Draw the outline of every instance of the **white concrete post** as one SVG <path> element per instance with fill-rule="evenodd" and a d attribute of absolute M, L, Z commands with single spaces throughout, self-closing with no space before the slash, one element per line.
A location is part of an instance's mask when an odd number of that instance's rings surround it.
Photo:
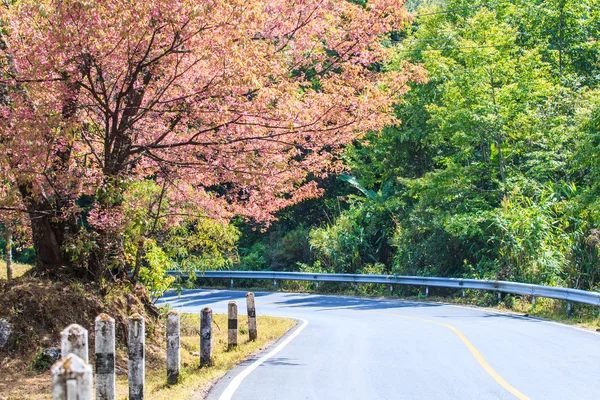
<path fill-rule="evenodd" d="M 212 309 L 207 307 L 201 310 L 200 329 L 200 362 L 201 366 L 212 366 Z"/>
<path fill-rule="evenodd" d="M 238 346 L 238 312 L 237 303 L 234 301 L 230 301 L 228 304 L 228 344 L 229 348 Z"/>
<path fill-rule="evenodd" d="M 465 298 L 465 291 L 466 290 L 462 289 L 462 298 Z"/>
<path fill-rule="evenodd" d="M 319 288 L 319 282 L 317 281 L 315 282 L 316 288 L 317 291 Z"/>
<path fill-rule="evenodd" d="M 106 314 L 102 313 L 95 319 L 95 334 L 96 376 L 96 400 L 114 400 L 116 397 L 115 390 L 116 386 L 115 379 L 115 320 Z"/>
<path fill-rule="evenodd" d="M 570 318 L 572 317 L 572 305 L 570 301 L 568 301 L 567 304 L 567 317 Z"/>
<path fill-rule="evenodd" d="M 144 400 L 145 360 L 145 320 L 140 314 L 136 313 L 128 318 L 128 350 L 129 396 L 129 400 Z"/>
<path fill-rule="evenodd" d="M 246 295 L 248 322 L 249 340 L 252 341 L 257 339 L 257 330 L 256 317 L 255 300 L 254 293 L 250 292 L 246 294 Z"/>
<path fill-rule="evenodd" d="M 429 295 L 429 287 L 426 287 L 425 296 L 428 297 Z"/>
<path fill-rule="evenodd" d="M 535 309 L 536 305 L 536 296 L 533 296 L 532 299 L 532 309 Z"/>
<path fill-rule="evenodd" d="M 234 281 L 232 278 L 230 281 L 230 288 L 233 289 L 234 287 Z"/>
<path fill-rule="evenodd" d="M 57 362 L 51 367 L 52 383 L 52 392 L 53 400 L 92 400 L 93 388 L 92 367 L 76 355 L 71 353 Z"/>
<path fill-rule="evenodd" d="M 389 288 L 389 295 L 392 296 L 393 294 L 393 285 L 390 285 Z"/>
<path fill-rule="evenodd" d="M 277 290 L 277 280 L 273 280 L 274 290 Z"/>
<path fill-rule="evenodd" d="M 88 363 L 89 358 L 88 353 L 88 331 L 80 325 L 75 324 L 71 324 L 61 332 L 61 351 L 62 357 L 65 357 L 71 353 L 76 355 L 86 363 Z"/>
<path fill-rule="evenodd" d="M 167 348 L 166 352 L 167 374 L 167 384 L 174 384 L 178 382 L 180 373 L 180 314 L 176 311 L 170 310 L 167 316 L 166 331 L 166 344 Z"/>
<path fill-rule="evenodd" d="M 501 301 L 501 292 L 499 292 L 497 294 L 499 304 Z"/>

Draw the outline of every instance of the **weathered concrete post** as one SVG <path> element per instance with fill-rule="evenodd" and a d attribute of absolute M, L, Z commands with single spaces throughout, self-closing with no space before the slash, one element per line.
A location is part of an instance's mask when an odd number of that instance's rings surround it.
<path fill-rule="evenodd" d="M 429 287 L 426 287 L 425 296 L 428 297 L 429 295 Z"/>
<path fill-rule="evenodd" d="M 61 353 L 63 358 L 71 353 L 76 355 L 86 363 L 88 363 L 89 358 L 88 353 L 88 331 L 80 325 L 75 324 L 71 324 L 61 332 Z"/>
<path fill-rule="evenodd" d="M 462 298 L 465 298 L 465 291 L 466 290 L 462 289 Z"/>
<path fill-rule="evenodd" d="M 102 313 L 95 319 L 95 339 L 96 371 L 96 400 L 114 400 L 116 396 L 115 391 L 115 320 L 106 314 Z"/>
<path fill-rule="evenodd" d="M 228 344 L 229 348 L 238 346 L 238 314 L 237 303 L 234 301 L 230 301 L 228 304 Z"/>
<path fill-rule="evenodd" d="M 273 280 L 274 290 L 277 290 L 277 280 Z"/>
<path fill-rule="evenodd" d="M 568 301 L 567 304 L 567 317 L 570 318 L 572 317 L 572 305 L 570 301 Z"/>
<path fill-rule="evenodd" d="M 389 296 L 392 296 L 393 294 L 393 285 L 390 285 L 389 288 Z"/>
<path fill-rule="evenodd" d="M 180 373 L 180 314 L 176 311 L 172 310 L 167 314 L 166 333 L 166 344 L 167 348 L 166 352 L 167 374 L 167 384 L 174 384 L 178 382 Z"/>
<path fill-rule="evenodd" d="M 200 331 L 200 362 L 201 366 L 212 366 L 212 309 L 207 307 L 201 310 Z"/>
<path fill-rule="evenodd" d="M 234 287 L 234 281 L 232 278 L 230 281 L 230 288 L 233 289 Z"/>
<path fill-rule="evenodd" d="M 254 293 L 250 292 L 246 294 L 246 295 L 248 322 L 249 340 L 252 341 L 257 339 L 257 330 L 256 317 L 255 300 Z"/>
<path fill-rule="evenodd" d="M 57 362 L 51 367 L 52 383 L 52 395 L 54 400 L 92 400 L 93 388 L 92 367 L 75 354 L 72 353 L 67 355 Z"/>
<path fill-rule="evenodd" d="M 320 289 L 319 288 L 319 282 L 317 281 L 315 281 L 316 290 Z"/>
<path fill-rule="evenodd" d="M 498 299 L 498 303 L 500 303 L 502 299 L 501 294 L 501 292 L 498 292 L 497 295 Z"/>
<path fill-rule="evenodd" d="M 532 309 L 535 309 L 536 305 L 536 296 L 533 296 L 532 299 Z"/>
<path fill-rule="evenodd" d="M 145 364 L 145 320 L 140 314 L 136 313 L 128 318 L 128 350 L 129 396 L 129 400 L 143 400 L 144 396 Z"/>

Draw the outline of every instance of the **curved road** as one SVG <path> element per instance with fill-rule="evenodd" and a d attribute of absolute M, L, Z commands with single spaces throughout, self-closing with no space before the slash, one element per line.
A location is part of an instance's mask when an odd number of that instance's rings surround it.
<path fill-rule="evenodd" d="M 600 334 L 555 323 L 486 310 L 431 303 L 421 303 L 396 300 L 380 300 L 333 296 L 256 292 L 257 314 L 289 317 L 299 319 L 298 325 L 265 353 L 236 367 L 215 385 L 209 394 L 209 399 L 246 399 L 526 399 L 600 399 Z M 197 312 L 208 305 L 216 313 L 226 313 L 228 301 L 237 300 L 241 316 L 245 311 L 245 291 L 189 290 L 180 296 L 168 295 L 161 299 L 180 311 Z M 274 349 L 280 350 L 265 360 L 263 356 Z M 231 384 L 239 374 L 237 387 Z"/>

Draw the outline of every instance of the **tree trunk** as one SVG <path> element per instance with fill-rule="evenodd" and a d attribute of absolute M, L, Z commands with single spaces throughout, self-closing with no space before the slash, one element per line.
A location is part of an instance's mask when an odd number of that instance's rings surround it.
<path fill-rule="evenodd" d="M 30 214 L 33 243 L 36 255 L 36 265 L 35 269 L 42 275 L 56 277 L 60 270 L 68 265 L 62 252 L 62 248 L 64 244 L 64 224 L 51 221 L 51 217 L 34 214 Z"/>
<path fill-rule="evenodd" d="M 6 257 L 6 266 L 7 280 L 11 280 L 13 276 L 12 265 L 12 227 L 8 226 L 6 228 L 6 245 L 5 249 Z"/>

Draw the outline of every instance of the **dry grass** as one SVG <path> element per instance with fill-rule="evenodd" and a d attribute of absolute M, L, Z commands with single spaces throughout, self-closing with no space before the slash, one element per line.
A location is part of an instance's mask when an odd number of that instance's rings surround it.
<path fill-rule="evenodd" d="M 27 264 L 23 264 L 15 263 L 13 262 L 12 266 L 13 274 L 13 278 L 16 278 L 21 276 L 26 272 L 32 268 L 34 266 Z M 5 260 L 0 260 L 0 279 L 7 279 L 6 263 Z"/>
<path fill-rule="evenodd" d="M 295 325 L 295 321 L 290 319 L 261 316 L 257 316 L 258 338 L 255 342 L 248 342 L 247 318 L 240 318 L 239 346 L 233 350 L 227 350 L 227 316 L 218 314 L 213 316 L 213 351 L 214 365 L 207 368 L 199 368 L 199 314 L 181 314 L 181 351 L 182 373 L 178 384 L 170 386 L 166 384 L 166 366 L 164 345 L 158 346 L 147 345 L 146 372 L 146 398 L 152 400 L 168 400 L 203 399 L 212 385 L 229 370 L 250 356 L 262 350 L 279 338 Z M 0 380 L 0 400 L 46 400 L 51 398 L 50 392 L 51 388 L 49 373 L 37 374 L 31 371 L 15 371 L 9 376 L 3 376 Z M 128 384 L 126 375 L 119 375 L 117 379 L 117 399 L 126 399 L 128 394 Z M 117 351 L 117 370 L 126 371 L 126 351 L 122 349 Z"/>
<path fill-rule="evenodd" d="M 181 351 L 182 373 L 178 384 L 170 386 L 166 384 L 166 372 L 165 363 L 162 357 L 147 363 L 146 382 L 146 397 L 154 400 L 193 399 L 202 399 L 215 381 L 236 365 L 264 348 L 287 332 L 295 324 L 295 320 L 263 316 L 258 316 L 257 321 L 259 337 L 255 342 L 249 342 L 247 332 L 247 318 L 240 318 L 239 341 L 240 345 L 234 350 L 227 350 L 227 315 L 214 315 L 213 330 L 213 352 L 214 366 L 207 368 L 199 368 L 199 326 L 200 320 L 198 314 L 182 314 L 181 325 Z M 126 376 L 119 376 L 117 382 L 117 399 L 126 399 L 128 387 Z"/>

